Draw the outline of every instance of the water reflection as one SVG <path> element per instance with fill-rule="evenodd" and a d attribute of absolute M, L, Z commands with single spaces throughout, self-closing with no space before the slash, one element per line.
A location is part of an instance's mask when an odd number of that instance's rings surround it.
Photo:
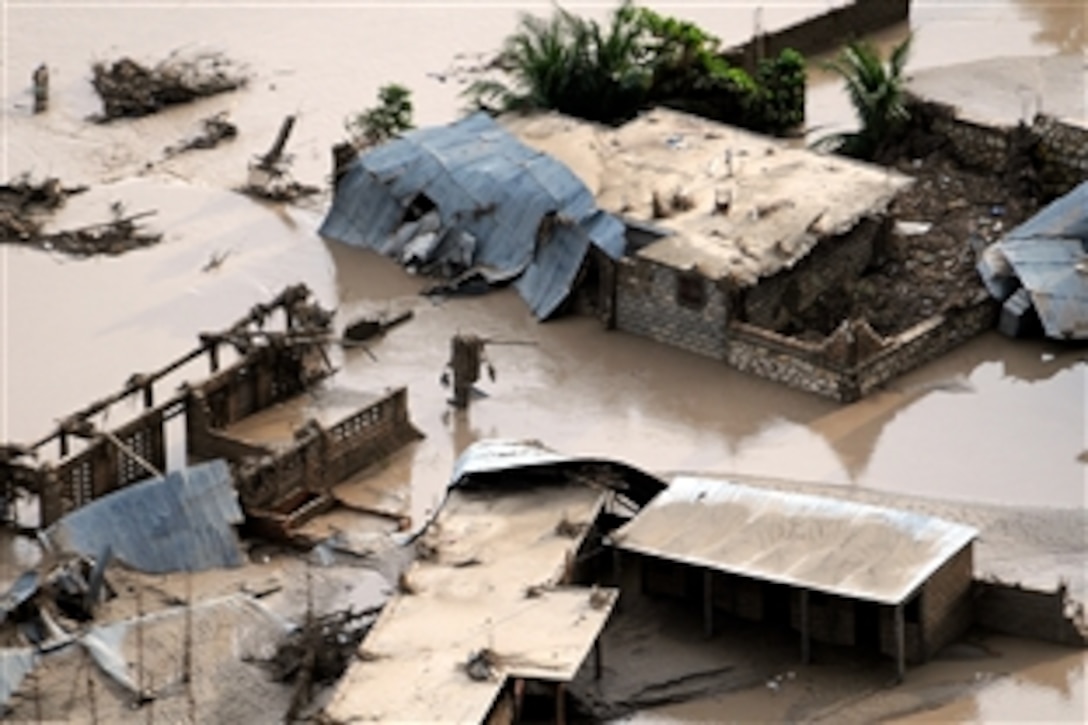
<path fill-rule="evenodd" d="M 1036 42 L 1053 48 L 1059 52 L 1069 54 L 1082 52 L 1088 45 L 1088 34 L 1085 29 L 1088 24 L 1088 11 L 1082 0 L 1013 0 L 1021 17 L 1038 24 L 1038 28 L 1033 34 L 1033 38 Z"/>

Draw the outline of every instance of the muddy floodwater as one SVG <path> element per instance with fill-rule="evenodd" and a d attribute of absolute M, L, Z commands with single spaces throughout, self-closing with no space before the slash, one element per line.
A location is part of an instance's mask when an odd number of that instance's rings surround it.
<path fill-rule="evenodd" d="M 117 388 L 134 372 L 149 370 L 190 349 L 198 332 L 221 328 L 289 283 L 306 282 L 343 323 L 358 314 L 413 309 L 414 319 L 371 345 L 376 361 L 360 350 L 338 352 L 339 375 L 293 411 L 281 411 L 274 426 L 324 409 L 343 410 L 386 387 L 409 385 L 411 417 L 427 437 L 367 480 L 346 488 L 344 495 L 406 512 L 421 521 L 436 505 L 456 454 L 475 439 L 495 436 L 538 439 L 562 451 L 616 457 L 655 471 L 734 472 L 1016 507 L 1087 508 L 1084 470 L 1086 391 L 1083 348 L 982 336 L 856 405 L 842 406 L 725 369 L 723 365 L 573 318 L 538 325 L 514 292 L 433 302 L 418 295 L 424 283 L 383 258 L 321 240 L 316 234 L 327 196 L 294 208 L 258 202 L 231 191 L 245 181 L 246 163 L 269 146 L 284 115 L 299 116 L 288 150 L 301 181 L 326 186 L 332 144 L 343 136 L 344 116 L 373 104 L 378 86 L 396 81 L 412 88 L 419 125 L 450 121 L 463 105 L 454 69 L 487 60 L 513 25 L 519 8 L 548 12 L 547 2 L 469 3 L 218 3 L 4 3 L 2 16 L 3 117 L 0 173 L 6 180 L 24 171 L 94 188 L 70 200 L 54 223 L 65 226 L 105 220 L 114 201 L 130 212 L 155 211 L 146 223 L 165 235 L 161 245 L 115 258 L 78 261 L 36 250 L 0 247 L 0 440 L 28 441 L 39 437 L 63 414 Z M 984 3 L 931 2 L 915 2 L 910 27 L 916 33 L 912 69 L 1011 54 L 1081 53 L 1085 44 L 1085 6 L 1077 2 L 996 0 Z M 127 55 L 153 62 L 172 50 L 221 50 L 252 73 L 249 88 L 139 120 L 96 126 L 85 119 L 100 109 L 89 84 L 91 62 Z M 1084 657 L 1055 655 L 924 717 L 987 721 L 1020 712 L 1009 703 L 1034 703 L 1056 719 L 1084 710 Z M 698 21 L 730 43 L 743 41 L 757 23 L 773 29 L 834 4 L 766 1 L 756 3 L 656 2 L 653 7 Z M 450 415 L 439 379 L 452 335 L 460 330 L 512 343 L 489 349 L 498 377 L 465 415 Z M 240 135 L 219 148 L 166 158 L 162 150 L 195 132 L 201 117 L 228 111 Z M 850 124 L 848 105 L 828 75 L 813 70 L 808 123 L 824 128 Z M 43 61 L 51 67 L 52 105 L 44 116 L 31 115 L 30 74 Z M 603 17 L 609 3 L 568 3 L 567 7 Z M 876 37 L 885 46 L 905 36 L 905 25 Z M 678 709 L 671 719 L 701 719 L 707 711 Z M 223 257 L 220 267 L 204 271 L 212 257 Z"/>

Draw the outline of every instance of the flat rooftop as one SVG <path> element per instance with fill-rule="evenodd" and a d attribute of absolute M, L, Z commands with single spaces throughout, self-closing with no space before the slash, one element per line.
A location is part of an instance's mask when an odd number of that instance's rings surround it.
<path fill-rule="evenodd" d="M 505 118 L 503 123 L 526 144 L 550 154 L 567 164 L 593 191 L 600 207 L 617 215 L 662 229 L 670 234 L 638 250 L 635 254 L 675 268 L 696 271 L 712 279 L 728 279 L 743 287 L 791 267 L 810 252 L 821 239 L 849 231 L 865 216 L 880 214 L 912 179 L 884 168 L 810 150 L 786 141 L 767 137 L 680 112 L 656 108 L 615 129 L 555 114 Z M 654 217 L 654 194 L 669 207 L 674 196 L 686 199 L 688 208 L 670 209 L 666 217 Z"/>
<path fill-rule="evenodd" d="M 563 682 L 571 680 L 609 617 L 617 595 L 616 590 L 560 586 L 568 562 L 603 505 L 604 493 L 583 485 L 557 485 L 526 488 L 515 483 L 508 489 L 493 487 L 478 491 L 453 490 L 441 512 L 424 533 L 421 548 L 425 552 L 406 573 L 413 593 L 402 593 L 389 602 L 360 647 L 360 655 L 343 676 L 324 714 L 330 722 L 482 722 L 508 677 Z M 481 680 L 470 677 L 464 666 L 472 653 L 490 649 L 495 659 L 493 677 Z"/>
<path fill-rule="evenodd" d="M 812 495 L 768 490 L 723 481 L 684 477 L 675 480 L 631 521 L 612 534 L 616 546 L 626 550 L 724 572 L 882 604 L 898 604 L 907 600 L 937 569 L 976 538 L 979 532 L 971 527 L 920 514 Z"/>

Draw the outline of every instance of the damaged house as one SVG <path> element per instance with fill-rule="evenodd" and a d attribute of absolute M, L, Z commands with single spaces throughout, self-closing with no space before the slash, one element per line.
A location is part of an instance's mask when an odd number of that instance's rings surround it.
<path fill-rule="evenodd" d="M 1003 238 L 986 249 L 978 264 L 978 270 L 988 290 L 1003 305 L 998 329 L 1012 337 L 1044 334 L 1053 339 L 1088 339 L 1088 181 L 1047 206 L 1030 219 L 1012 230 Z"/>
<path fill-rule="evenodd" d="M 486 114 L 478 113 L 446 126 L 417 130 L 359 156 L 348 166 L 338 184 L 332 207 L 320 230 L 322 236 L 394 257 L 408 268 L 445 280 L 436 291 L 471 291 L 511 281 L 539 319 L 553 315 L 567 298 L 592 248 L 616 259 L 623 255 L 624 231 L 620 220 L 598 209 L 590 191 L 568 168 L 553 158 L 524 145 Z"/>

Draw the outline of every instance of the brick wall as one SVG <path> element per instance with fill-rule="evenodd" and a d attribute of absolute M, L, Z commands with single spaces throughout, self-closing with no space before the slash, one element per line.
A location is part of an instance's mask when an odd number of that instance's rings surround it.
<path fill-rule="evenodd" d="M 735 369 L 818 395 L 838 400 L 844 399 L 843 391 L 844 373 L 827 367 L 817 361 L 819 354 L 819 346 L 779 335 L 747 325 L 734 323 L 730 328 L 725 361 Z"/>
<path fill-rule="evenodd" d="M 728 297 L 723 287 L 709 280 L 692 280 L 701 284 L 706 303 L 697 309 L 683 305 L 678 300 L 678 288 L 685 273 L 639 257 L 632 257 L 619 262 L 616 277 L 616 328 L 716 359 L 724 357 L 726 324 L 729 313 Z"/>
<path fill-rule="evenodd" d="M 1060 196 L 1088 178 L 1088 127 L 1082 123 L 1061 120 L 1040 113 L 1033 122 L 1032 130 L 1039 142 L 1035 152 L 1037 161 L 1040 167 L 1040 179 L 1044 192 L 1049 196 Z"/>
<path fill-rule="evenodd" d="M 922 588 L 920 609 L 923 641 L 922 646 L 923 656 L 927 659 L 933 656 L 941 649 L 961 636 L 972 623 L 973 546 L 968 544 L 934 573 Z"/>

